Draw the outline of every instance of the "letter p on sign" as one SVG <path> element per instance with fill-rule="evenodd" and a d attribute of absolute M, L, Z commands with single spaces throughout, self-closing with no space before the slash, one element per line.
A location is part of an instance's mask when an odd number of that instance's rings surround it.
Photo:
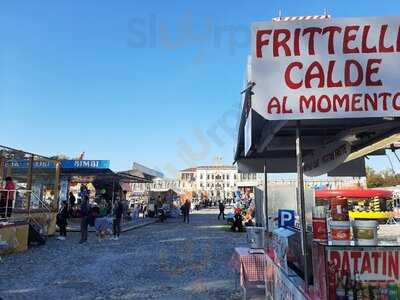
<path fill-rule="evenodd" d="M 293 210 L 284 210 L 280 209 L 279 211 L 278 209 L 278 227 L 293 227 L 295 223 L 295 211 Z"/>

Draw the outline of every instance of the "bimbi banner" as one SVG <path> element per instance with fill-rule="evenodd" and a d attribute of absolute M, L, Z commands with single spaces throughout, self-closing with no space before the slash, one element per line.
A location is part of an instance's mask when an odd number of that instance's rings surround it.
<path fill-rule="evenodd" d="M 372 17 L 368 18 L 354 18 L 290 21 L 277 21 L 254 23 L 252 27 L 252 50 L 251 65 L 252 79 L 256 84 L 253 90 L 252 107 L 266 119 L 275 120 L 305 119 L 385 117 L 400 116 L 400 17 Z"/>

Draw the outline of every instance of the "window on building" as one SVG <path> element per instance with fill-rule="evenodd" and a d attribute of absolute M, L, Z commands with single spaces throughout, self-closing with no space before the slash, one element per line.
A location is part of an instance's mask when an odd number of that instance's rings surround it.
<path fill-rule="evenodd" d="M 207 179 L 209 180 L 210 179 L 210 175 L 208 173 L 207 175 Z"/>
<path fill-rule="evenodd" d="M 214 174 L 212 174 L 212 179 L 214 179 Z"/>
<path fill-rule="evenodd" d="M 200 179 L 203 179 L 203 175 L 201 173 L 200 175 Z"/>

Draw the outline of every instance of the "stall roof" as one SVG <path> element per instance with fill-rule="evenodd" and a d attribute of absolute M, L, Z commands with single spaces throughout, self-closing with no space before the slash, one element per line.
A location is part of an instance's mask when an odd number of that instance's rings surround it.
<path fill-rule="evenodd" d="M 180 190 L 172 188 L 167 188 L 163 189 L 151 189 L 150 192 L 159 193 L 164 193 L 170 191 L 172 191 L 177 194 L 182 194 L 182 192 Z"/>
<path fill-rule="evenodd" d="M 364 156 L 370 154 L 400 140 L 400 118 L 367 118 L 331 119 L 301 120 L 301 127 L 303 157 L 335 141 L 345 141 L 351 144 L 351 154 L 342 166 L 340 170 L 336 170 L 335 176 L 365 176 Z M 246 97 L 240 119 L 238 131 L 238 137 L 235 155 L 235 160 L 238 165 L 239 172 L 263 172 L 264 161 L 267 161 L 267 172 L 272 173 L 279 173 L 296 172 L 296 121 L 272 121 L 266 120 L 255 111 L 247 108 L 248 97 Z M 245 126 L 248 114 L 251 114 L 251 137 L 251 147 L 246 156 L 245 152 Z"/>

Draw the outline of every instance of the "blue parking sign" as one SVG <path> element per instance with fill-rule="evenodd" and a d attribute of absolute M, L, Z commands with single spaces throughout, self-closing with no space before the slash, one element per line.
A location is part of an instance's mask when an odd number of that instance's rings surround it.
<path fill-rule="evenodd" d="M 289 210 L 279 209 L 278 212 L 278 227 L 293 227 L 295 224 L 295 211 L 293 210 Z"/>

